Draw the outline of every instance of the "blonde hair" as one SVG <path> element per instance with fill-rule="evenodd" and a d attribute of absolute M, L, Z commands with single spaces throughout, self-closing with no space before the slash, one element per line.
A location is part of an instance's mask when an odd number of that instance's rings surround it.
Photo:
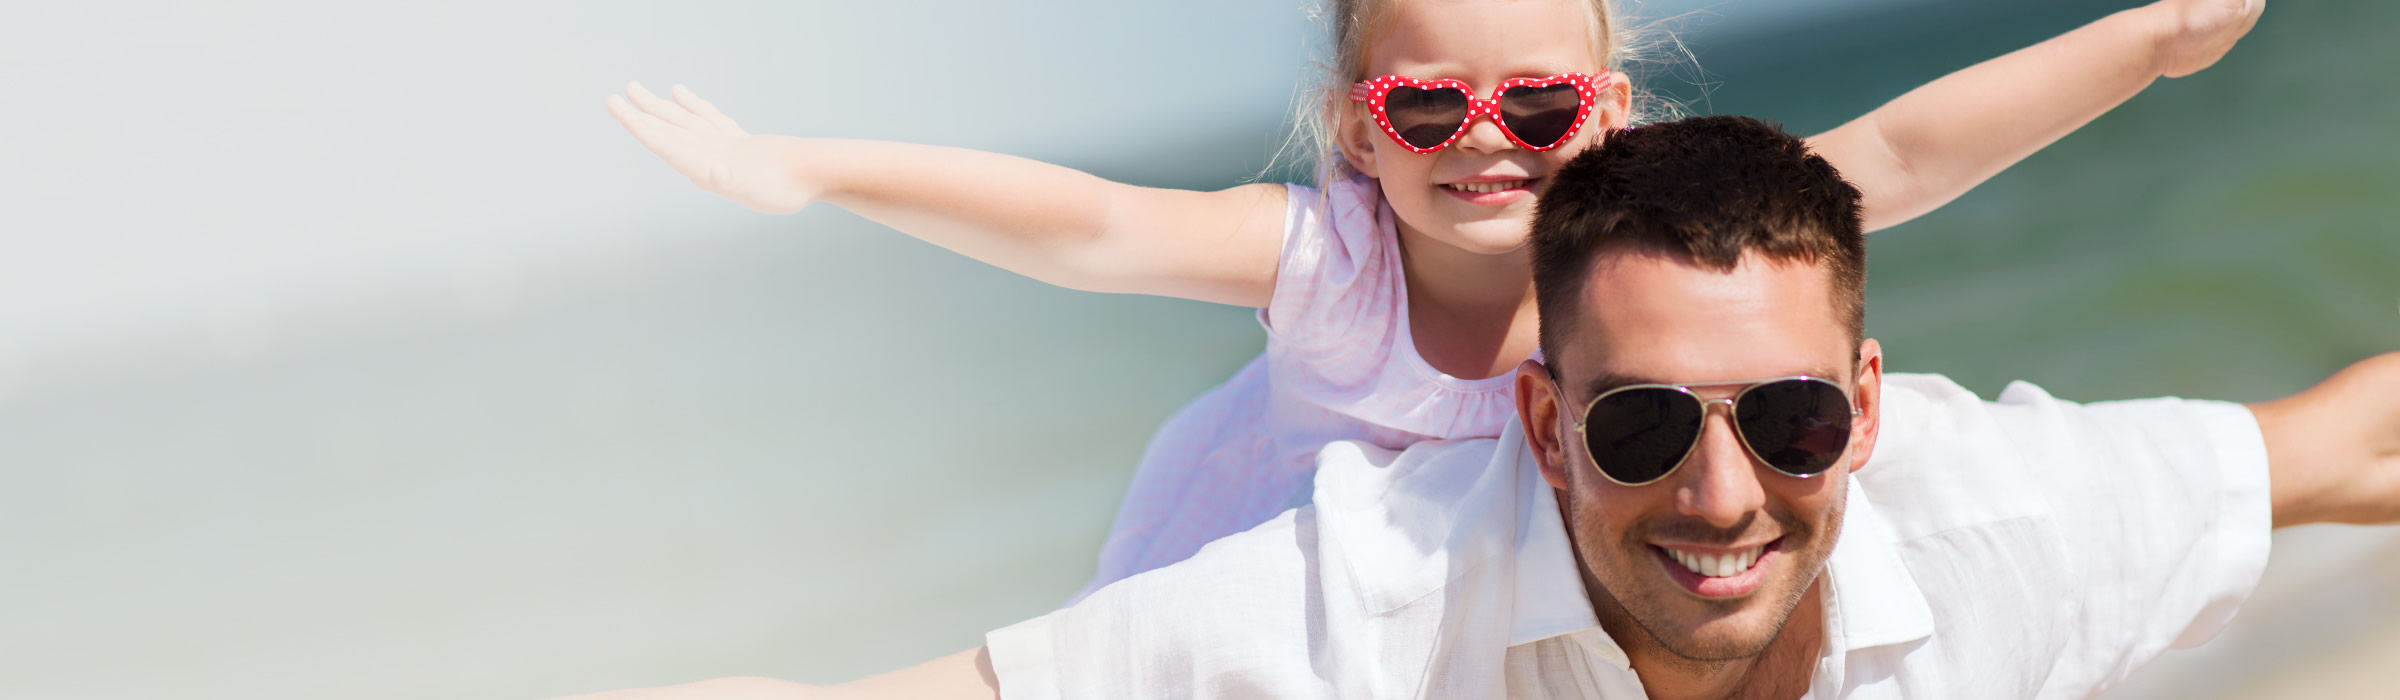
<path fill-rule="evenodd" d="M 1314 17 L 1330 26 L 1330 61 L 1319 65 L 1324 74 L 1319 84 L 1295 100 L 1293 120 L 1296 126 L 1271 159 L 1267 171 L 1273 171 L 1293 157 L 1296 146 L 1304 143 L 1313 159 L 1320 186 L 1357 173 L 1341 156 L 1336 144 L 1343 111 L 1350 108 L 1349 91 L 1352 84 L 1365 79 L 1366 63 L 1373 42 L 1398 0 L 1326 0 Z M 1587 16 L 1593 54 L 1599 65 L 1621 72 L 1620 62 L 1629 52 L 1613 0 L 1586 0 Z"/>

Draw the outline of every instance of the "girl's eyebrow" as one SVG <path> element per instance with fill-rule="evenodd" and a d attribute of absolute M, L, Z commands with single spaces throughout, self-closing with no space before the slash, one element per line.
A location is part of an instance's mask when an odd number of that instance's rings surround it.
<path fill-rule="evenodd" d="M 1478 89 L 1489 89 L 1497 85 L 1482 85 L 1462 75 L 1465 71 L 1463 65 L 1457 62 L 1443 61 L 1410 65 L 1395 70 L 1391 73 L 1421 80 L 1454 79 L 1463 81 Z M 1508 70 L 1501 71 L 1498 79 L 1503 80 L 1511 78 L 1542 78 L 1577 72 L 1596 74 L 1604 69 L 1581 70 L 1554 65 L 1517 64 L 1509 66 Z"/>

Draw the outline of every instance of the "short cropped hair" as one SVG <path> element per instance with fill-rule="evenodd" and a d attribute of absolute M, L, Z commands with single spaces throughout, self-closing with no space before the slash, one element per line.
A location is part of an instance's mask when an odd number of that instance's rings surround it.
<path fill-rule="evenodd" d="M 1854 345 L 1864 338 L 1865 251 L 1859 191 L 1800 139 L 1769 123 L 1739 116 L 1708 116 L 1641 126 L 1612 133 L 1559 169 L 1542 195 L 1529 237 L 1544 356 L 1559 359 L 1562 339 L 1579 319 L 1581 297 L 1597 257 L 1606 252 L 1662 253 L 1713 270 L 1732 271 L 1745 253 L 1756 252 L 1771 260 L 1815 264 L 1829 272 L 1836 315 L 1846 322 Z"/>

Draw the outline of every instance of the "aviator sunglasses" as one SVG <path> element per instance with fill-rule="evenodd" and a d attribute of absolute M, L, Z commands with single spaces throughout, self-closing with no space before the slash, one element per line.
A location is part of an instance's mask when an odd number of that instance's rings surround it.
<path fill-rule="evenodd" d="M 1599 92 L 1614 87 L 1615 74 L 1605 71 L 1598 74 L 1567 73 L 1543 78 L 1515 77 L 1502 82 L 1489 99 L 1475 98 L 1466 82 L 1450 79 L 1421 80 L 1393 74 L 1353 84 L 1349 100 L 1366 103 L 1374 119 L 1388 137 L 1413 152 L 1423 154 L 1441 150 L 1460 138 L 1478 116 L 1489 116 L 1515 145 L 1535 152 L 1557 148 L 1577 132 L 1590 113 Z"/>
<path fill-rule="evenodd" d="M 1592 399 L 1575 429 L 1585 440 L 1587 456 L 1604 476 L 1619 485 L 1638 486 L 1661 480 L 1684 462 L 1699 441 L 1709 407 L 1721 404 L 1728 409 L 1739 440 L 1753 457 L 1784 474 L 1805 479 L 1822 473 L 1834 465 L 1845 451 L 1858 410 L 1853 408 L 1846 390 L 1830 380 L 1809 376 L 1795 376 L 1748 382 L 1728 382 L 1680 385 L 1638 384 L 1611 389 Z M 1733 397 L 1706 399 L 1693 392 L 1692 387 L 1726 387 L 1741 386 Z"/>

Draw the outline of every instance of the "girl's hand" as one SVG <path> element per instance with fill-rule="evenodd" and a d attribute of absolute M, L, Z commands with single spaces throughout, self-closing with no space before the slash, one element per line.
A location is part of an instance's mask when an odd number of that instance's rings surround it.
<path fill-rule="evenodd" d="M 679 84 L 671 89 L 673 102 L 657 97 L 635 82 L 628 86 L 626 96 L 610 95 L 607 111 L 642 144 L 698 186 L 756 211 L 777 214 L 795 213 L 818 196 L 818 188 L 805 181 L 795 166 L 802 140 L 782 136 L 749 134 L 716 108 Z"/>
<path fill-rule="evenodd" d="M 2149 7 L 2161 22 L 2156 49 L 2160 75 L 2171 78 L 2182 77 L 2212 66 L 2244 35 L 2257 23 L 2266 0 L 2161 0 Z"/>

